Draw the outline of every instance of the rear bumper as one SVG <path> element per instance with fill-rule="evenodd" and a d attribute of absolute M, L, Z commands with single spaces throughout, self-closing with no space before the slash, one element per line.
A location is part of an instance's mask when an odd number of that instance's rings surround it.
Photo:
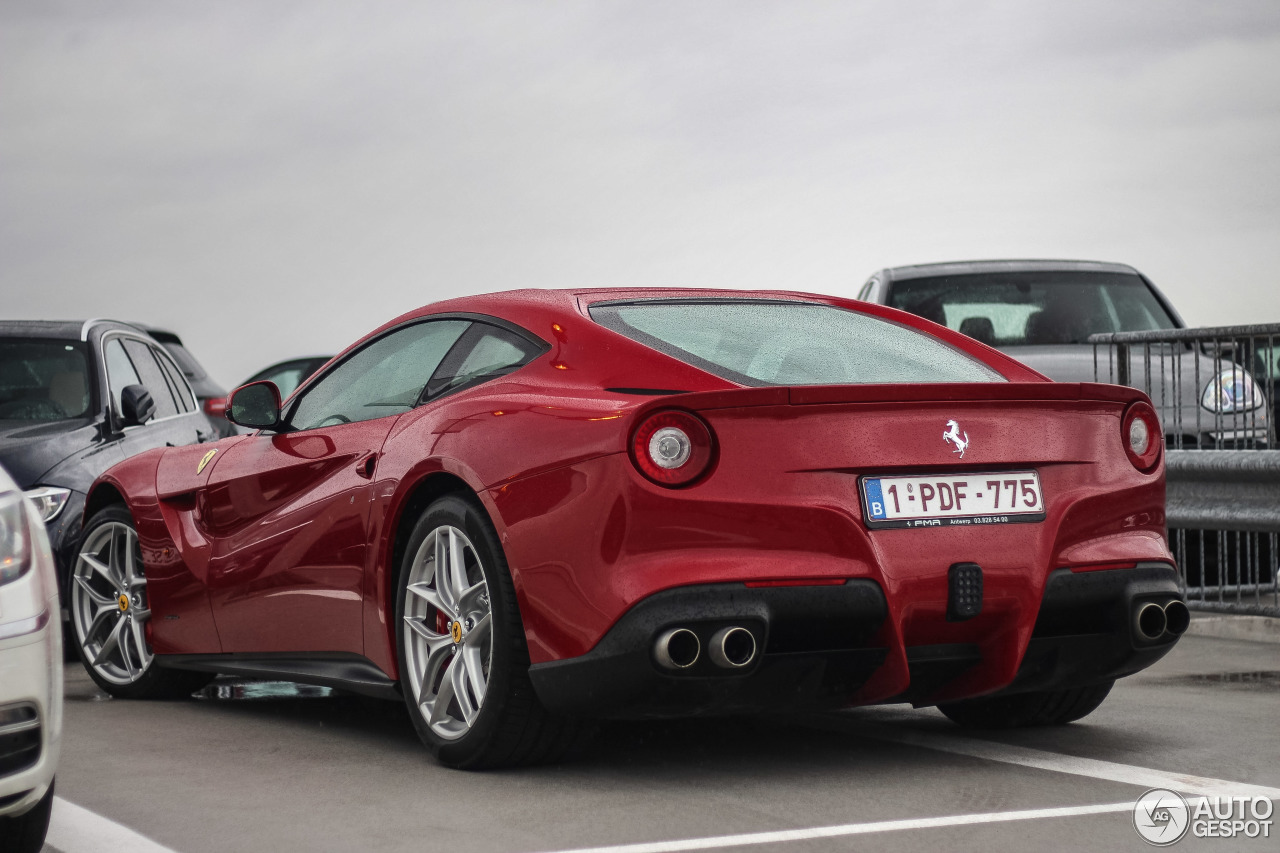
<path fill-rule="evenodd" d="M 1059 569 L 1050 575 L 1039 617 L 1015 679 L 999 693 L 1005 694 L 1072 687 L 1128 676 L 1148 667 L 1170 652 L 1178 638 L 1168 634 L 1153 642 L 1134 636 L 1130 626 L 1132 610 L 1148 601 L 1159 604 L 1185 600 L 1179 590 L 1174 569 L 1166 564 L 1149 564 L 1132 569 L 1081 572 Z"/>
<path fill-rule="evenodd" d="M 919 706 L 967 698 L 964 685 L 989 683 L 982 669 L 1003 667 L 1002 661 L 983 661 L 982 643 L 892 647 L 902 633 L 886 623 L 891 612 L 879 583 L 853 579 L 839 586 L 749 587 L 740 583 L 707 584 L 666 590 L 644 599 L 627 612 L 592 651 L 574 658 L 531 666 L 530 675 L 541 702 L 554 712 L 593 717 L 635 718 L 831 708 L 874 702 L 910 702 Z M 1036 622 L 1013 677 L 996 689 L 1001 694 L 1073 687 L 1130 675 L 1161 659 L 1177 641 L 1171 633 L 1149 641 L 1134 633 L 1131 614 L 1145 602 L 1182 601 L 1172 566 L 1147 563 L 1136 568 L 1075 572 L 1063 568 L 1050 574 Z M 757 639 L 759 652 L 749 665 L 734 670 L 715 664 L 704 651 L 688 669 L 674 671 L 661 665 L 652 651 L 659 635 L 672 628 L 685 627 L 697 634 L 703 651 L 716 630 L 733 625 L 748 628 Z M 860 691 L 876 676 L 904 658 L 911 679 L 905 688 L 886 698 Z"/>
<path fill-rule="evenodd" d="M 589 716 L 636 718 L 840 706 L 883 664 L 888 650 L 873 644 L 889 612 L 880 585 L 868 580 L 851 580 L 841 585 L 751 588 L 739 583 L 707 584 L 666 590 L 646 598 L 628 611 L 593 650 L 577 658 L 532 665 L 530 675 L 541 702 L 555 712 Z M 737 625 L 752 631 L 760 650 L 749 665 L 733 671 L 716 665 L 704 651 L 685 671 L 665 671 L 652 654 L 656 638 L 667 629 L 683 626 L 697 634 L 703 651 L 717 629 Z"/>

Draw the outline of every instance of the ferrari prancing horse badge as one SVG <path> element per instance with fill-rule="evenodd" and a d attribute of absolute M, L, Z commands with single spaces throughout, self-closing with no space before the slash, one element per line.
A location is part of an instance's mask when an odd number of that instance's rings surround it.
<path fill-rule="evenodd" d="M 197 467 L 197 474 L 202 473 L 205 468 L 219 450 L 213 449 L 207 452 L 200 460 Z"/>

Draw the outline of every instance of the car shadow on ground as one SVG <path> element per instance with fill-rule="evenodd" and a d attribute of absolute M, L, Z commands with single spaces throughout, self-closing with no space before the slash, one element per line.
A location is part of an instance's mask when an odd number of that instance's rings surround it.
<path fill-rule="evenodd" d="M 619 772 L 657 778 L 693 772 L 710 779 L 725 774 L 771 775 L 777 779 L 806 777 L 824 769 L 882 766 L 922 751 L 871 732 L 922 731 L 962 738 L 968 737 L 1090 756 L 1122 755 L 1160 747 L 1164 736 L 1085 722 L 1047 729 L 994 732 L 968 731 L 949 722 L 934 709 L 912 709 L 907 706 L 876 706 L 833 713 L 601 722 L 593 725 L 594 733 L 577 752 L 553 768 L 527 768 L 498 771 L 503 774 L 548 773 L 576 776 L 613 775 Z M 431 763 L 402 703 L 369 698 L 329 688 L 283 682 L 220 677 L 189 700 L 177 700 L 193 712 L 301 732 L 319 728 L 354 739 L 361 748 L 402 754 L 416 749 Z M 67 700 L 73 702 L 115 702 L 85 677 L 68 682 Z"/>
<path fill-rule="evenodd" d="M 1133 730 L 1118 731 L 1088 722 L 1047 729 L 995 732 L 969 731 L 954 725 L 934 709 L 913 709 L 907 706 L 878 706 L 833 713 L 598 722 L 590 725 L 594 734 L 560 765 L 577 773 L 625 768 L 628 772 L 686 772 L 695 767 L 707 772 L 759 773 L 763 766 L 770 773 L 807 775 L 822 767 L 839 768 L 901 758 L 902 752 L 918 750 L 877 736 L 868 729 L 883 731 L 917 730 L 958 737 L 972 737 L 1056 751 L 1066 742 L 1076 754 L 1107 755 L 1160 746 L 1161 736 L 1153 732 L 1150 743 L 1135 743 Z M 402 703 L 368 698 L 328 688 L 274 681 L 268 682 L 222 677 L 193 697 L 197 707 L 215 714 L 248 717 L 292 728 L 322 727 L 359 738 L 363 743 L 400 751 L 406 748 L 423 749 Z"/>

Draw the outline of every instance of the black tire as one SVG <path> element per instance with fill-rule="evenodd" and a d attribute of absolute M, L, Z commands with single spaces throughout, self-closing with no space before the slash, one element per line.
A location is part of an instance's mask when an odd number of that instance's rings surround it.
<path fill-rule="evenodd" d="M 91 551 L 99 531 L 108 525 L 125 526 L 136 536 L 133 519 L 127 508 L 118 504 L 105 508 L 94 515 L 84 527 L 68 584 L 68 607 L 71 612 L 71 633 L 75 649 L 89 675 L 100 688 L 114 697 L 132 699 L 170 699 L 187 697 L 213 680 L 213 674 L 166 669 L 158 665 L 153 656 L 144 667 L 141 660 L 137 661 L 140 674 L 122 681 L 118 671 L 114 679 L 101 672 L 90 656 L 89 647 L 96 645 L 99 649 L 104 645 L 102 629 L 94 630 L 87 639 L 81 633 L 82 624 L 77 618 L 77 609 L 86 594 L 76 579 L 87 551 Z M 135 551 L 135 564 L 145 577 L 140 551 Z M 143 586 L 140 606 L 145 607 L 145 586 Z M 137 655 L 137 642 L 135 638 L 130 641 Z M 150 655 L 149 645 L 142 640 L 145 652 Z M 113 667 L 122 672 L 127 666 Z"/>
<path fill-rule="evenodd" d="M 51 783 L 46 793 L 34 807 L 21 815 L 0 817 L 0 849 L 5 853 L 39 853 L 44 844 L 49 824 L 54 796 L 54 784 Z"/>
<path fill-rule="evenodd" d="M 1114 685 L 1114 680 L 1097 684 L 1059 690 L 1024 693 L 1001 697 L 983 698 L 939 705 L 941 712 L 953 721 L 968 728 L 985 729 L 1004 729 L 1068 724 L 1085 717 L 1101 705 Z"/>
<path fill-rule="evenodd" d="M 551 715 L 538 700 L 528 675 L 529 655 L 510 572 L 497 535 L 482 507 L 468 496 L 448 495 L 433 502 L 416 522 L 400 563 L 397 587 L 395 634 L 402 689 L 409 713 L 418 735 L 440 762 L 452 768 L 473 770 L 553 762 L 561 759 L 590 733 L 581 722 Z M 406 645 L 406 604 L 409 581 L 416 556 L 428 538 L 450 527 L 465 534 L 474 552 L 487 587 L 491 635 L 486 689 L 473 722 L 461 733 L 446 738 L 432 729 L 416 699 L 418 673 L 410 670 Z M 441 682 L 461 654 L 455 641 L 453 657 L 441 668 Z"/>

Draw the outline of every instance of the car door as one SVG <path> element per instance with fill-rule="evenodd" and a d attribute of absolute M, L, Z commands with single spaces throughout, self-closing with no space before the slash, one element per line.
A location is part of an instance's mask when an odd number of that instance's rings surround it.
<path fill-rule="evenodd" d="M 207 583 L 224 652 L 363 652 L 362 593 L 366 569 L 371 562 L 370 513 L 380 449 L 397 417 L 417 405 L 428 379 L 470 324 L 468 320 L 446 319 L 412 322 L 369 341 L 309 383 L 291 402 L 279 431 L 256 433 L 224 450 L 201 497 L 200 513 L 212 546 Z"/>

